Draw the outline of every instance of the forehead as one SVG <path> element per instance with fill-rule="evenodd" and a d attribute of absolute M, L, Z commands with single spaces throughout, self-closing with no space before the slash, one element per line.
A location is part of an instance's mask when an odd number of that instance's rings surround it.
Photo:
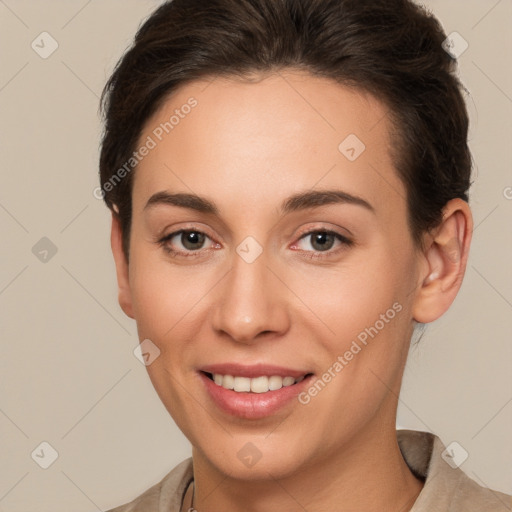
<path fill-rule="evenodd" d="M 255 77 L 249 81 L 235 78 L 217 77 L 188 83 L 169 95 L 146 124 L 139 142 L 152 139 L 154 147 L 136 168 L 134 190 L 146 197 L 164 188 L 205 193 L 222 198 L 240 198 L 243 192 L 255 203 L 263 204 L 271 199 L 280 200 L 285 189 L 291 192 L 321 186 L 342 186 L 350 192 L 360 196 L 362 189 L 373 202 L 381 203 L 383 189 L 394 189 L 394 193 L 403 198 L 404 192 L 390 158 L 390 123 L 385 105 L 369 94 L 308 73 L 288 70 Z"/>

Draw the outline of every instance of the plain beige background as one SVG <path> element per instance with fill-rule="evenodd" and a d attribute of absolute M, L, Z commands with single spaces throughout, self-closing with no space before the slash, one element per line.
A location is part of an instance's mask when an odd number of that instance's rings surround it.
<path fill-rule="evenodd" d="M 132 353 L 138 342 L 134 322 L 123 315 L 118 305 L 114 268 L 109 245 L 109 213 L 102 203 L 92 195 L 97 183 L 98 146 L 101 130 L 97 102 L 105 80 L 142 21 L 159 3 L 147 0 L 78 0 L 46 1 L 0 0 L 0 85 L 1 137 L 0 222 L 2 237 L 0 280 L 1 350 L 0 387 L 0 512 L 87 511 L 103 510 L 133 499 L 190 454 L 189 444 L 168 415 L 151 386 L 144 367 Z M 512 494 L 512 235 L 512 188 L 511 155 L 512 129 L 511 0 L 432 0 L 427 2 L 449 33 L 457 31 L 470 46 L 459 58 L 461 78 L 470 93 L 471 141 L 475 170 L 471 201 L 476 225 L 470 262 L 462 290 L 449 314 L 428 328 L 424 337 L 411 351 L 399 407 L 398 424 L 403 427 L 436 432 L 446 444 L 456 441 L 470 454 L 461 468 L 481 484 Z M 46 30 L 58 44 L 56 52 L 44 59 L 30 46 L 35 39 L 39 52 L 52 48 L 49 36 L 38 36 Z M 51 449 L 39 443 L 48 442 L 59 456 L 47 470 L 37 465 L 51 456 Z"/>

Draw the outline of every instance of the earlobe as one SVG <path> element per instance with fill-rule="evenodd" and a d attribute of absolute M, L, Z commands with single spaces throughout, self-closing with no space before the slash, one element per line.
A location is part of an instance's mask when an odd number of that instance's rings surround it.
<path fill-rule="evenodd" d="M 116 272 L 118 285 L 118 299 L 120 306 L 126 315 L 134 319 L 129 279 L 129 267 L 123 250 L 122 235 L 122 231 L 119 219 L 115 213 L 112 213 L 111 242 L 111 246 L 116 268 Z"/>
<path fill-rule="evenodd" d="M 453 199 L 447 203 L 443 211 L 443 221 L 428 237 L 428 242 L 423 252 L 424 264 L 422 273 L 419 277 L 419 285 L 413 308 L 413 316 L 416 321 L 422 323 L 428 323 L 437 319 L 449 308 L 456 296 L 461 286 L 466 267 L 473 228 L 472 217 L 468 203 L 460 199 Z"/>

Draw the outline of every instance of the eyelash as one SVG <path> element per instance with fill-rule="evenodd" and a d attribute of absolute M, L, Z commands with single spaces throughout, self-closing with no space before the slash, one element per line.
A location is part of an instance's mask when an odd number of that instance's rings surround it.
<path fill-rule="evenodd" d="M 300 234 L 298 241 L 302 240 L 314 234 L 325 234 L 333 236 L 341 243 L 342 247 L 334 250 L 318 251 L 309 251 L 297 249 L 297 251 L 303 253 L 304 257 L 311 259 L 316 259 L 325 258 L 336 254 L 342 250 L 352 246 L 355 242 L 335 231 L 327 229 L 313 229 Z M 171 233 L 156 241 L 171 257 L 177 257 L 192 258 L 202 256 L 205 250 L 201 249 L 193 251 L 180 251 L 171 248 L 168 243 L 172 238 L 183 233 L 199 233 L 212 240 L 207 234 L 200 230 L 186 228 Z M 298 243 L 294 241 L 294 246 Z M 207 252 L 212 249 L 206 249 Z"/>
<path fill-rule="evenodd" d="M 298 249 L 297 251 L 302 253 L 305 258 L 312 259 L 324 259 L 336 255 L 340 252 L 354 245 L 353 241 L 345 236 L 335 231 L 323 228 L 318 228 L 314 229 L 311 229 L 299 235 L 298 242 L 294 242 L 294 246 L 300 241 L 314 234 L 325 234 L 334 236 L 337 241 L 340 242 L 340 246 L 336 249 L 331 249 L 324 251 L 307 251 Z"/>
<path fill-rule="evenodd" d="M 207 234 L 200 230 L 191 228 L 185 228 L 166 235 L 156 242 L 164 249 L 164 251 L 172 257 L 194 258 L 203 255 L 205 250 L 204 249 L 200 249 L 195 251 L 181 251 L 173 249 L 167 243 L 174 237 L 183 233 L 197 233 L 202 234 L 206 237 L 211 240 L 211 238 Z M 212 249 L 205 249 L 210 250 Z"/>

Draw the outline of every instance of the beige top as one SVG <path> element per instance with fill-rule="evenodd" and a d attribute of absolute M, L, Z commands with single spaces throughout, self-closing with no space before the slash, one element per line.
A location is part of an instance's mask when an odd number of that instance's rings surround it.
<path fill-rule="evenodd" d="M 512 496 L 488 489 L 481 486 L 467 476 L 456 464 L 461 452 L 459 447 L 451 447 L 447 450 L 439 438 L 431 433 L 406 430 L 397 430 L 397 437 L 400 448 L 405 460 L 412 472 L 426 482 L 410 512 L 512 512 Z M 121 506 L 106 512 L 180 512 L 186 490 L 193 478 L 192 457 L 179 464 L 159 482 L 130 503 Z"/>

